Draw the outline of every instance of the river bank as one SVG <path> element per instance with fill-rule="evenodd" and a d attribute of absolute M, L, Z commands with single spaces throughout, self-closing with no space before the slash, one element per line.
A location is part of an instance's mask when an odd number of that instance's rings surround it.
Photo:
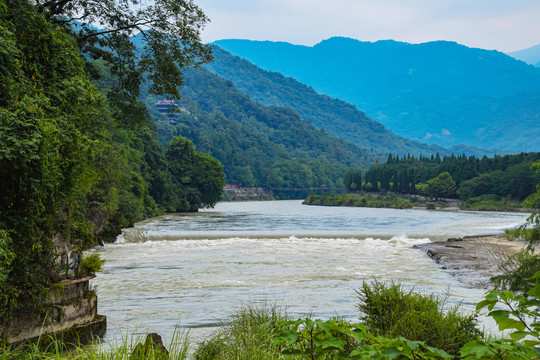
<path fill-rule="evenodd" d="M 493 288 L 490 278 L 497 275 L 502 274 L 500 265 L 509 260 L 511 256 L 519 252 L 527 243 L 523 240 L 507 240 L 503 234 L 498 234 L 494 235 L 468 236 L 461 238 L 452 238 L 442 242 L 434 242 L 423 244 L 415 245 L 415 248 L 424 250 L 432 258 L 439 264 L 441 268 L 448 271 L 467 287 L 489 289 Z M 509 264 L 510 268 L 515 265 Z"/>

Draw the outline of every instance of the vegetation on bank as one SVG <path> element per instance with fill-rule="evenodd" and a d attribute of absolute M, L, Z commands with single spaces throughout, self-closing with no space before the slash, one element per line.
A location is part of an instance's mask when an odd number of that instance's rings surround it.
<path fill-rule="evenodd" d="M 533 212 L 524 224 L 515 229 L 506 231 L 506 236 L 511 240 L 517 238 L 525 240 L 527 245 L 519 252 L 510 258 L 503 266 L 504 274 L 491 278 L 498 288 L 525 293 L 529 286 L 530 282 L 529 278 L 534 278 L 534 283 L 540 288 L 540 277 L 535 275 L 540 268 L 540 255 L 537 251 L 537 248 L 540 243 L 540 183 L 538 183 L 536 192 L 532 194 L 524 201 L 524 205 L 528 208 L 533 209 Z M 540 162 L 533 164 L 538 174 L 540 171 Z"/>
<path fill-rule="evenodd" d="M 388 194 L 379 196 L 367 195 L 335 194 L 330 194 L 320 195 L 310 194 L 303 202 L 303 204 L 308 205 L 333 206 L 367 207 L 376 208 L 408 209 L 412 208 L 417 199 L 415 198 L 406 199 L 394 194 Z"/>
<path fill-rule="evenodd" d="M 466 201 L 471 198 L 489 194 L 518 201 L 522 201 L 536 190 L 536 184 L 540 183 L 540 175 L 533 170 L 531 165 L 540 159 L 540 153 L 520 153 L 522 154 L 477 158 L 473 156 L 458 155 L 445 156 L 417 157 L 407 156 L 401 157 L 390 154 L 385 164 L 375 163 L 368 171 L 349 170 L 345 176 L 343 181 L 346 188 L 352 191 L 365 191 L 378 192 L 382 190 L 389 191 L 400 194 L 418 194 L 435 198 L 454 198 L 459 196 L 461 200 Z"/>
<path fill-rule="evenodd" d="M 490 194 L 486 195 L 482 195 L 477 197 L 470 198 L 461 205 L 460 204 L 460 209 L 465 210 L 494 211 L 519 211 L 523 209 L 523 202 L 510 199 L 509 197 L 502 198 L 496 195 Z"/>
<path fill-rule="evenodd" d="M 444 309 L 445 300 L 429 295 L 422 295 L 396 284 L 384 284 L 374 281 L 365 283 L 358 291 L 360 316 L 360 323 L 352 323 L 338 319 L 323 320 L 307 318 L 291 319 L 280 309 L 274 306 L 242 308 L 230 321 L 196 347 L 192 347 L 186 335 L 175 333 L 168 352 L 168 359 L 224 360 L 283 359 L 309 360 L 324 359 L 472 359 L 482 360 L 503 359 L 534 359 L 540 357 L 540 328 L 538 306 L 540 299 L 540 283 L 529 287 L 526 297 L 509 292 L 489 291 L 477 306 L 477 311 L 487 308 L 501 331 L 507 331 L 499 337 L 487 336 L 477 326 L 478 313 L 461 314 L 458 307 Z M 120 345 L 113 345 L 105 350 L 98 345 L 67 350 L 58 342 L 53 343 L 45 353 L 36 346 L 14 349 L 4 348 L 0 355 L 0 359 L 23 357 L 27 359 L 66 359 L 71 358 L 95 360 L 115 358 L 162 359 L 164 351 L 157 351 L 152 348 L 141 357 L 134 356 L 136 349 L 140 349 L 141 339 L 124 339 Z M 540 279 L 540 271 L 533 278 Z"/>
<path fill-rule="evenodd" d="M 409 196 L 399 195 L 392 193 L 377 195 L 351 194 L 329 194 L 321 195 L 309 194 L 302 204 L 309 205 L 332 206 L 357 207 L 388 208 L 399 209 L 409 209 L 415 207 L 426 207 L 431 204 L 438 208 L 445 208 L 450 206 L 447 201 L 441 200 L 434 202 L 422 196 Z M 503 198 L 491 194 L 472 198 L 460 204 L 459 209 L 464 210 L 491 211 L 523 211 L 523 203 L 519 201 Z"/>

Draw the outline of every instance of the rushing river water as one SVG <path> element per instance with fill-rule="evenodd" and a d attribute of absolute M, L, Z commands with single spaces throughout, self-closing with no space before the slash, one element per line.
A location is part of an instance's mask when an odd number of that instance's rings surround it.
<path fill-rule="evenodd" d="M 245 304 L 278 303 L 293 318 L 310 315 L 319 318 L 328 318 L 337 315 L 350 320 L 358 318 L 356 291 L 365 280 L 397 281 L 425 293 L 448 294 L 451 305 L 461 302 L 466 309 L 472 310 L 485 291 L 465 288 L 420 250 L 412 249 L 415 244 L 461 236 L 497 233 L 524 222 L 528 214 L 496 212 L 432 211 L 305 206 L 299 201 L 273 201 L 267 202 L 221 203 L 214 209 L 192 214 L 169 214 L 138 223 L 134 228 L 126 229 L 116 242 L 97 250 L 106 261 L 103 272 L 93 281 L 99 297 L 99 313 L 108 316 L 108 339 L 118 339 L 129 331 L 155 331 L 170 338 L 176 325 L 191 328 L 195 337 L 204 336 Z"/>

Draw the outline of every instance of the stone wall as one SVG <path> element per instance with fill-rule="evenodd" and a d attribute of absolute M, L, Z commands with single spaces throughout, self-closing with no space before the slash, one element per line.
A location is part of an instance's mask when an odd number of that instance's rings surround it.
<path fill-rule="evenodd" d="M 223 201 L 238 201 L 261 200 L 274 200 L 273 195 L 262 188 L 252 188 L 230 187 L 225 187 L 224 192 Z"/>
<path fill-rule="evenodd" d="M 84 278 L 65 281 L 54 285 L 50 292 L 50 297 L 43 306 L 44 310 L 40 313 L 20 313 L 15 315 L 8 331 L 8 343 L 17 344 L 26 341 L 44 341 L 52 339 L 61 339 L 66 342 L 83 343 L 87 342 L 94 337 L 102 337 L 106 330 L 106 318 L 97 314 L 98 303 L 96 294 L 89 287 L 89 280 L 96 277 L 92 275 Z"/>

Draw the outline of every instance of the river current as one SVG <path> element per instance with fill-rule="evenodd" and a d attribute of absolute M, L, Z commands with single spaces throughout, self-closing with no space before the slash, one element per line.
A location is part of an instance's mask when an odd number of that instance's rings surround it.
<path fill-rule="evenodd" d="M 283 308 L 293 318 L 308 316 L 326 319 L 337 315 L 351 321 L 358 318 L 356 289 L 360 288 L 363 281 L 375 279 L 386 282 L 395 281 L 424 293 L 447 294 L 449 305 L 462 303 L 463 309 L 473 311 L 475 303 L 481 300 L 484 290 L 465 288 L 423 252 L 413 248 L 414 245 L 454 237 L 497 233 L 523 223 L 528 214 L 497 212 L 431 211 L 307 206 L 298 201 L 272 201 L 264 202 L 220 203 L 213 209 L 187 214 L 169 214 L 137 223 L 134 228 L 125 229 L 116 242 L 95 250 L 106 260 L 103 271 L 92 282 L 99 297 L 99 313 L 108 316 L 107 340 L 118 339 L 130 332 L 157 332 L 169 338 L 177 326 L 190 329 L 192 335 L 199 340 L 230 318 L 238 309 L 249 304 L 260 306 L 275 304 Z"/>

